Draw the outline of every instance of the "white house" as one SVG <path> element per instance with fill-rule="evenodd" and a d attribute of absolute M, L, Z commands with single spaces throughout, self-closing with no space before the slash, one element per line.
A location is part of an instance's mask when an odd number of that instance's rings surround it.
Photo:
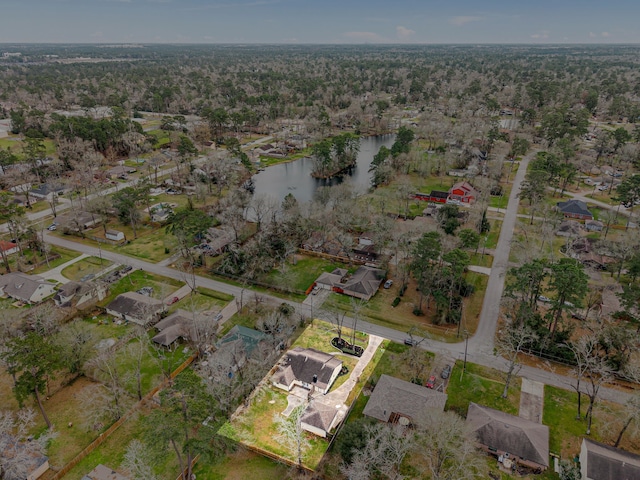
<path fill-rule="evenodd" d="M 0 290 L 3 295 L 29 304 L 38 303 L 53 294 L 55 290 L 55 284 L 44 280 L 42 277 L 35 275 L 29 275 L 18 272 L 13 272 L 0 276 Z"/>
<path fill-rule="evenodd" d="M 311 390 L 326 394 L 342 369 L 342 361 L 329 354 L 311 348 L 305 349 L 297 347 L 288 352 L 283 364 L 278 369 L 272 378 L 272 382 L 275 386 L 284 390 L 289 391 L 296 385 Z"/>

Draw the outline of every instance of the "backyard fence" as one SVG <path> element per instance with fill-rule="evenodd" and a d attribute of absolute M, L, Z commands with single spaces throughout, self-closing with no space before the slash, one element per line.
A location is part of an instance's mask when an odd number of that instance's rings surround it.
<path fill-rule="evenodd" d="M 52 476 L 47 476 L 48 480 L 60 480 L 81 461 L 103 443 L 114 432 L 125 422 L 143 405 L 149 400 L 153 398 L 159 391 L 167 385 L 168 380 L 166 380 L 154 388 L 149 392 L 127 412 L 104 432 L 102 433 L 90 444 Z M 170 379 L 174 379 L 177 375 L 187 368 L 198 357 L 197 353 L 191 356 L 170 374 Z"/>

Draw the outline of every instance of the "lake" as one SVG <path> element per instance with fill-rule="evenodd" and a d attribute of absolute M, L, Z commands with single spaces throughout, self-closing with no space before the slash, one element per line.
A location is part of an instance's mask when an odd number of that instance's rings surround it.
<path fill-rule="evenodd" d="M 364 137 L 360 138 L 360 147 L 355 168 L 348 174 L 328 179 L 317 179 L 310 176 L 314 161 L 310 158 L 304 158 L 291 162 L 271 166 L 253 176 L 255 188 L 254 195 L 263 195 L 275 198 L 277 202 L 281 203 L 285 196 L 291 192 L 301 204 L 311 201 L 316 190 L 322 186 L 331 186 L 339 184 L 345 181 L 350 181 L 358 193 L 365 193 L 371 184 L 371 174 L 368 170 L 374 157 L 382 145 L 391 148 L 395 138 L 394 133 L 380 136 Z"/>

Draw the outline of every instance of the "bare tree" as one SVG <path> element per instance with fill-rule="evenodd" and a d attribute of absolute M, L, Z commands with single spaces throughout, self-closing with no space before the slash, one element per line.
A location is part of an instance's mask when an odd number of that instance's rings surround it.
<path fill-rule="evenodd" d="M 302 467 L 303 457 L 304 453 L 309 449 L 311 445 L 302 426 L 301 420 L 306 406 L 303 404 L 293 410 L 288 418 L 280 414 L 274 414 L 274 420 L 278 433 L 278 437 L 287 448 L 293 452 L 299 469 Z"/>
<path fill-rule="evenodd" d="M 341 471 L 349 478 L 367 480 L 371 478 L 387 478 L 393 480 L 399 480 L 403 478 L 399 471 L 400 466 L 405 457 L 413 447 L 415 439 L 415 435 L 413 431 L 397 424 L 393 425 L 380 423 L 365 426 L 366 439 L 364 448 L 355 451 L 349 464 L 341 465 Z"/>
<path fill-rule="evenodd" d="M 143 443 L 138 440 L 132 440 L 129 444 L 125 453 L 122 465 L 128 472 L 131 479 L 134 480 L 157 480 L 157 477 L 154 473 L 152 466 L 153 461 L 152 460 L 148 449 Z"/>
<path fill-rule="evenodd" d="M 473 435 L 463 418 L 450 410 L 449 412 L 430 414 L 418 421 L 416 431 L 416 440 L 413 449 L 415 455 L 424 460 L 423 462 L 417 461 L 415 465 L 425 465 L 423 473 L 428 475 L 432 480 L 468 480 L 486 478 L 487 464 L 484 455 L 478 452 L 473 440 Z"/>
<path fill-rule="evenodd" d="M 31 433 L 35 423 L 35 411 L 28 409 L 23 409 L 16 412 L 0 411 L 0 478 L 9 479 L 28 478 L 33 468 L 34 459 L 44 456 L 48 444 L 57 434 L 53 429 L 49 429 L 35 439 Z"/>
<path fill-rule="evenodd" d="M 496 345 L 498 353 L 503 356 L 507 364 L 507 369 L 505 381 L 505 385 L 503 390 L 502 397 L 507 399 L 508 393 L 508 389 L 513 376 L 519 372 L 522 366 L 519 359 L 520 354 L 526 346 L 537 339 L 537 335 L 530 327 L 523 325 L 508 324 L 505 328 L 506 332 L 503 333 Z"/>
<path fill-rule="evenodd" d="M 110 409 L 116 419 L 120 418 L 125 410 L 124 402 L 126 398 L 126 391 L 124 387 L 124 380 L 122 375 L 118 368 L 115 352 L 110 349 L 105 349 L 92 359 L 88 366 L 89 370 L 93 377 L 103 382 L 108 391 L 111 398 L 112 405 Z"/>

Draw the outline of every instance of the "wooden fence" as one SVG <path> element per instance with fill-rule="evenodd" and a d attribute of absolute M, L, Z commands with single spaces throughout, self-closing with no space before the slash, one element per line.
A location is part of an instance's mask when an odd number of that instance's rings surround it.
<path fill-rule="evenodd" d="M 48 480 L 60 480 L 73 468 L 81 461 L 105 441 L 126 421 L 143 405 L 167 385 L 168 380 L 166 380 L 154 388 L 149 392 L 127 412 L 104 432 L 100 434 L 97 438 L 57 472 L 52 476 Z M 197 358 L 198 354 L 193 354 L 175 370 L 170 375 L 170 379 L 173 379 L 191 364 Z"/>

